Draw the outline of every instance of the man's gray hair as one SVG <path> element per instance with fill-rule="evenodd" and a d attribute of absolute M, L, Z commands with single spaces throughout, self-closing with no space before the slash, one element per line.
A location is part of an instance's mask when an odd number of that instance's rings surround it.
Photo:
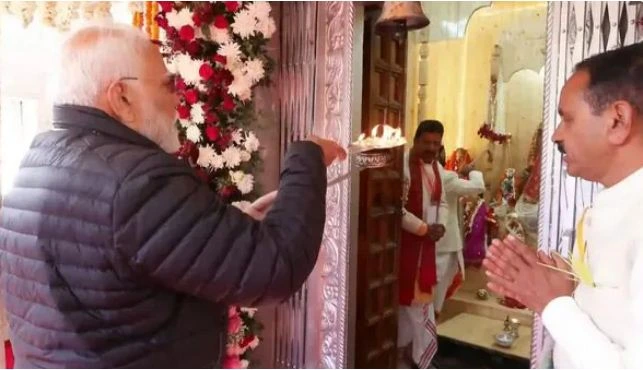
<path fill-rule="evenodd" d="M 144 52 L 150 45 L 150 40 L 143 32 L 130 25 L 110 22 L 98 23 L 84 26 L 71 32 L 60 48 L 57 69 L 52 82 L 51 91 L 54 104 L 70 104 L 88 106 L 96 106 L 100 94 L 112 83 L 124 77 L 138 77 L 142 69 Z"/>

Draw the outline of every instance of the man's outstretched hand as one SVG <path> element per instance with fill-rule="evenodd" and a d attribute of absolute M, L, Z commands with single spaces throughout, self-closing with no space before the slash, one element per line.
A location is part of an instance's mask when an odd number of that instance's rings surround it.
<path fill-rule="evenodd" d="M 328 166 L 332 164 L 336 160 L 345 160 L 347 156 L 347 151 L 335 142 L 330 140 L 320 138 L 316 136 L 310 136 L 307 140 L 312 142 L 320 146 L 323 152 L 325 165 Z"/>
<path fill-rule="evenodd" d="M 553 269 L 569 270 L 567 264 L 558 256 L 550 257 L 529 247 L 514 237 L 510 236 L 501 241 L 494 240 L 488 250 L 487 255 L 483 262 L 489 282 L 487 287 L 497 294 L 515 299 L 540 315 L 549 302 L 556 298 L 563 296 L 571 296 L 575 287 L 575 283 L 568 274 Z"/>

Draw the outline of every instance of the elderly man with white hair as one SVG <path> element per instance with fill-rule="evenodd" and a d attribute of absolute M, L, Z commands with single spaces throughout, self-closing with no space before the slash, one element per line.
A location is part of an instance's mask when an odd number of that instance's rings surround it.
<path fill-rule="evenodd" d="M 318 255 L 325 221 L 326 165 L 347 155 L 336 143 L 317 138 L 293 144 L 284 161 L 278 193 L 271 208 L 260 222 L 222 201 L 184 164 L 170 154 L 179 146 L 174 126 L 177 97 L 172 76 L 168 72 L 157 47 L 133 27 L 108 24 L 86 27 L 74 32 L 63 45 L 55 99 L 53 129 L 36 137 L 22 163 L 13 190 L 5 197 L 0 224 L 0 284 L 7 311 L 17 368 L 60 367 L 87 368 L 99 367 L 188 368 L 219 367 L 225 351 L 228 305 L 250 305 L 282 301 L 298 290 L 313 268 Z"/>

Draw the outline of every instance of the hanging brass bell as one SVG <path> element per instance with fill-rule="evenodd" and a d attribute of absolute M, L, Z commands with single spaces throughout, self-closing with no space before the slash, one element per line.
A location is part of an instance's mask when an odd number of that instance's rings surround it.
<path fill-rule="evenodd" d="M 375 29 L 378 34 L 394 34 L 405 33 L 408 31 L 420 29 L 429 25 L 430 21 L 424 13 L 420 1 L 385 1 L 383 7 L 382 12 L 375 25 Z"/>

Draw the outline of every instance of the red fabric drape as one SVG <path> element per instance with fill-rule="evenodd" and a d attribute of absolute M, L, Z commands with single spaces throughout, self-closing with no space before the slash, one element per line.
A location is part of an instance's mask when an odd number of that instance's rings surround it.
<path fill-rule="evenodd" d="M 13 369 L 14 367 L 14 358 L 10 341 L 6 340 L 4 344 L 5 356 L 5 363 L 6 369 Z"/>
<path fill-rule="evenodd" d="M 420 292 L 431 294 L 433 286 L 437 283 L 436 262 L 436 243 L 424 236 L 418 236 L 403 230 L 401 240 L 399 278 L 399 304 L 408 306 L 413 302 L 415 291 L 415 283 L 417 279 Z M 423 220 L 423 207 L 422 170 L 423 162 L 419 160 L 409 159 L 410 184 L 407 198 L 406 211 Z M 431 200 L 435 205 L 440 203 L 442 191 L 442 183 L 436 160 L 432 166 L 435 182 L 430 190 Z M 421 255 L 422 260 L 418 269 L 418 261 Z"/>

